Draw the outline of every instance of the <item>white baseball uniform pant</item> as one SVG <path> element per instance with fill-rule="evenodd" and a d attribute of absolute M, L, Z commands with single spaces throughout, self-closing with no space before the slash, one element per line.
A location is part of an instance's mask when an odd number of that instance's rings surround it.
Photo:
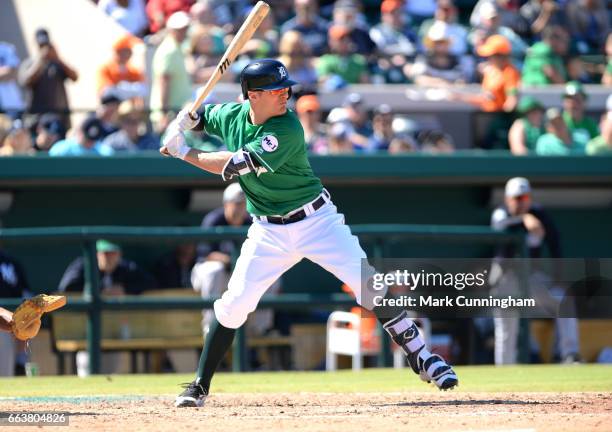
<path fill-rule="evenodd" d="M 241 253 L 229 282 L 227 291 L 214 304 L 215 315 L 220 323 L 226 328 L 238 328 L 246 321 L 248 314 L 255 310 L 259 301 L 269 287 L 284 273 L 303 259 L 307 258 L 333 274 L 352 289 L 358 304 L 362 305 L 361 280 L 361 265 L 366 256 L 358 241 L 344 221 L 344 217 L 330 201 L 301 221 L 284 225 L 271 224 L 255 218 L 248 232 L 248 236 L 242 246 Z"/>

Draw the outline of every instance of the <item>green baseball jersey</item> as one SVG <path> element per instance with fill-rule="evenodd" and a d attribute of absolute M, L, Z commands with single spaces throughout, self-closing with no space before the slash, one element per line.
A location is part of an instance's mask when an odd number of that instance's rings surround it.
<path fill-rule="evenodd" d="M 314 175 L 307 156 L 307 149 L 302 126 L 295 113 L 289 109 L 284 115 L 272 117 L 260 125 L 252 124 L 249 114 L 250 106 L 249 102 L 207 105 L 202 113 L 206 131 L 221 138 L 230 152 L 235 152 L 242 148 L 257 159 L 267 172 L 257 174 L 251 173 L 238 177 L 241 186 L 247 198 L 247 212 L 260 216 L 284 215 L 315 199 L 322 192 L 322 185 L 318 177 Z"/>

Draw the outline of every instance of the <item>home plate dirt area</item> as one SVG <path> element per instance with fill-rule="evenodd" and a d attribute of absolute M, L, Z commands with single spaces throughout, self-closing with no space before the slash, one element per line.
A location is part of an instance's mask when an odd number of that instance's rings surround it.
<path fill-rule="evenodd" d="M 174 431 L 191 430 L 248 432 L 299 431 L 364 431 L 433 430 L 437 432 L 448 431 L 504 431 L 508 432 L 547 431 L 612 431 L 612 392 L 553 393 L 502 393 L 468 392 L 454 391 L 443 393 L 400 392 L 396 393 L 251 393 L 241 394 L 221 393 L 210 396 L 203 408 L 174 408 L 173 403 L 174 395 L 153 397 L 131 396 L 85 396 L 5 399 L 0 401 L 0 412 L 65 412 L 69 414 L 69 430 L 96 431 Z M 42 430 L 35 426 L 21 426 L 19 430 Z"/>

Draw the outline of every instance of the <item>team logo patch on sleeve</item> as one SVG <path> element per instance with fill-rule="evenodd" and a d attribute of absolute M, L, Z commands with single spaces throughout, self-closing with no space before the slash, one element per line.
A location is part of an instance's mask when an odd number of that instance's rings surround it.
<path fill-rule="evenodd" d="M 261 145 L 261 147 L 267 152 L 271 152 L 275 151 L 278 147 L 278 141 L 276 137 L 272 135 L 267 135 L 262 138 Z"/>

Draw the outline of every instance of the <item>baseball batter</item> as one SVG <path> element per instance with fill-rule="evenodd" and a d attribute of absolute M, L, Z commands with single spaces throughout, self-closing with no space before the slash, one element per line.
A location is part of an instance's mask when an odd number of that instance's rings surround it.
<path fill-rule="evenodd" d="M 179 158 L 204 170 L 221 175 L 225 182 L 236 178 L 247 196 L 247 210 L 254 218 L 226 290 L 214 306 L 215 316 L 206 339 L 195 378 L 176 399 L 176 407 L 202 406 L 208 393 L 212 377 L 219 363 L 231 345 L 236 329 L 242 326 L 270 285 L 295 264 L 306 258 L 322 266 L 354 290 L 357 303 L 373 311 L 395 342 L 402 347 L 414 372 L 444 391 L 458 385 L 457 375 L 440 356 L 429 352 L 417 327 L 401 308 L 383 311 L 362 301 L 362 285 L 361 262 L 366 256 L 357 239 L 352 233 L 319 180 L 314 174 L 308 161 L 303 129 L 295 113 L 286 107 L 294 84 L 284 65 L 276 60 L 264 59 L 251 62 L 243 69 L 240 78 L 244 103 L 208 104 L 194 120 L 186 110 L 181 111 L 171 125 L 160 150 L 164 154 Z M 187 147 L 183 133 L 187 129 L 204 130 L 222 138 L 229 150 L 208 153 Z"/>

